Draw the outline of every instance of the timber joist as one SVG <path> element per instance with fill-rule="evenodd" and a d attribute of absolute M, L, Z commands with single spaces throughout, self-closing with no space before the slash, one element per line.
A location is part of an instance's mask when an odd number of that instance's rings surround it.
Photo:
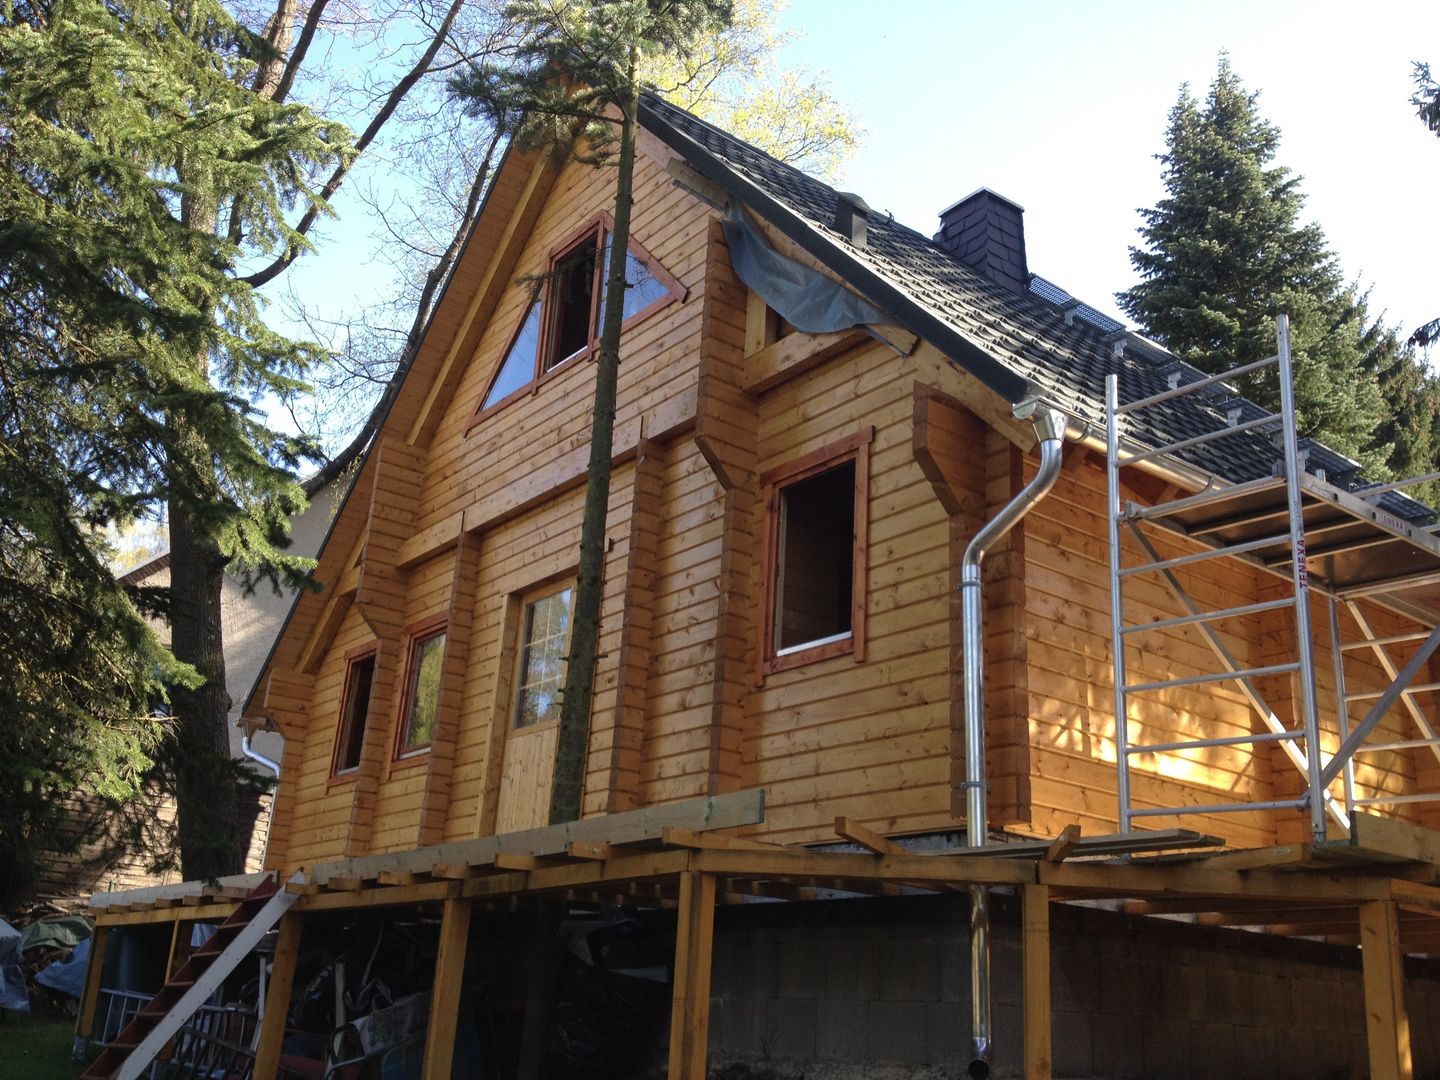
<path fill-rule="evenodd" d="M 1118 899 L 1127 914 L 1185 918 L 1202 925 L 1264 929 L 1279 935 L 1322 938 L 1341 943 L 1360 941 L 1360 908 L 1377 903 L 1395 905 L 1400 948 L 1413 952 L 1440 951 L 1440 861 L 1428 860 L 1434 833 L 1393 822 L 1368 834 L 1386 847 L 1370 850 L 1350 844 L 1300 844 L 1199 856 L 1192 850 L 1215 840 L 1182 830 L 1087 838 L 1072 828 L 1054 840 L 918 851 L 844 817 L 834 823 L 838 844 L 819 848 L 773 844 L 734 833 L 763 821 L 763 792 L 748 791 L 581 820 L 576 823 L 323 864 L 287 887 L 298 895 L 295 911 L 342 911 L 466 900 L 483 909 L 510 910 L 534 897 L 661 908 L 676 906 L 689 874 L 714 880 L 717 904 L 740 904 L 762 899 L 794 902 L 845 895 L 881 896 L 949 892 L 977 885 L 1007 888 L 1043 887 L 1054 900 Z M 244 883 L 238 880 L 209 886 L 194 883 L 96 896 L 91 909 L 103 926 L 221 917 L 233 907 Z M 1169 854 L 1138 858 L 1135 853 L 1159 850 Z"/>

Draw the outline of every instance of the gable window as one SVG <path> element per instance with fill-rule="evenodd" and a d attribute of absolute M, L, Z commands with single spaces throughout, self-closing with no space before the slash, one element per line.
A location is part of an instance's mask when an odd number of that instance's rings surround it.
<path fill-rule="evenodd" d="M 405 707 L 400 726 L 395 754 L 398 758 L 424 753 L 432 742 L 437 714 L 441 677 L 446 641 L 446 631 L 443 619 L 429 620 L 422 628 L 413 631 L 409 642 L 406 674 Z"/>
<path fill-rule="evenodd" d="M 541 284 L 537 287 L 495 375 L 477 407 L 471 425 L 488 409 L 498 406 L 570 360 L 590 356 L 596 350 L 604 307 L 609 254 L 612 246 L 612 222 L 604 214 L 552 251 Z M 622 307 L 625 326 L 649 316 L 674 299 L 683 299 L 684 289 L 632 237 L 626 260 L 626 292 Z"/>
<path fill-rule="evenodd" d="M 874 429 L 868 429 L 762 475 L 766 522 L 764 638 L 760 652 L 762 675 L 845 654 L 863 660 L 866 575 L 869 446 Z"/>
<path fill-rule="evenodd" d="M 518 729 L 558 722 L 568 646 L 573 589 L 568 585 L 527 600 L 523 606 L 513 726 Z"/>
<path fill-rule="evenodd" d="M 371 692 L 376 664 L 377 651 L 375 646 L 368 646 L 347 657 L 345 681 L 333 760 L 332 773 L 337 776 L 357 770 L 360 764 L 371 699 Z"/>

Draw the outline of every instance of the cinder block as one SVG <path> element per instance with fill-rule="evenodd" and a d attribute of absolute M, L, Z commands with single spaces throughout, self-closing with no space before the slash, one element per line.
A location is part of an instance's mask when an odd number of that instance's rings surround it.
<path fill-rule="evenodd" d="M 965 1063 L 968 1059 L 970 1040 L 970 1014 L 968 1005 L 955 1002 L 941 1002 L 925 1005 L 926 1017 L 925 1059 L 927 1063 L 940 1065 Z"/>
<path fill-rule="evenodd" d="M 825 977 L 826 954 L 822 947 L 797 933 L 796 940 L 784 942 L 779 951 L 777 997 L 784 999 L 814 999 L 820 996 L 822 983 Z"/>
<path fill-rule="evenodd" d="M 828 1001 L 847 1000 L 871 1000 L 880 996 L 880 957 L 882 949 L 888 948 L 889 944 L 866 939 L 846 944 L 838 944 L 825 951 L 825 984 L 818 995 Z"/>
<path fill-rule="evenodd" d="M 937 953 L 931 944 L 922 940 L 900 940 L 888 942 L 882 949 L 880 956 L 880 997 L 884 1000 L 918 1002 L 930 1002 L 938 1000 L 939 994 Z"/>
<path fill-rule="evenodd" d="M 1137 1080 L 1145 1076 L 1144 1039 L 1144 1022 L 1134 1016 L 1123 1018 L 1100 1014 L 1092 1020 L 1092 1074 L 1112 1080 Z"/>
<path fill-rule="evenodd" d="M 816 1056 L 822 1060 L 852 1060 L 863 1059 L 869 1051 L 869 1002 L 856 1000 L 825 1000 L 817 1003 L 816 1022 Z"/>
<path fill-rule="evenodd" d="M 1065 1010 L 1052 1012 L 1052 1046 L 1055 1073 L 1062 1076 L 1090 1076 L 1095 1074 L 1094 1064 L 1092 1018 L 1089 1013 Z"/>
<path fill-rule="evenodd" d="M 768 1052 L 776 1056 L 808 1059 L 813 1058 L 817 1051 L 817 1003 L 813 1000 L 782 999 L 770 1002 L 767 1034 Z"/>
<path fill-rule="evenodd" d="M 970 970 L 969 965 L 970 951 L 968 941 L 948 938 L 941 942 L 937 950 L 938 982 L 938 999 L 942 1002 L 968 1003 L 970 996 Z"/>
<path fill-rule="evenodd" d="M 926 1061 L 926 1007 L 912 1002 L 890 1001 L 871 1002 L 869 1013 L 869 1056 L 872 1060 L 917 1064 Z"/>

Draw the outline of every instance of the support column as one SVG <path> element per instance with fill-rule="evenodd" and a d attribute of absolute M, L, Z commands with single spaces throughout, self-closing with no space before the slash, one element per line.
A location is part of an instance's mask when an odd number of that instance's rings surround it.
<path fill-rule="evenodd" d="M 260 1025 L 252 1080 L 275 1080 L 278 1070 L 280 1054 L 293 987 L 301 937 L 303 912 L 289 911 L 281 919 L 268 989 L 265 999 L 265 1010 Z"/>
<path fill-rule="evenodd" d="M 687 870 L 681 876 L 676 941 L 668 1071 L 668 1080 L 706 1080 L 714 913 L 716 882 L 712 875 Z"/>
<path fill-rule="evenodd" d="M 111 929 L 97 924 L 92 936 L 85 980 L 76 1019 L 75 1037 L 72 1048 L 72 1058 L 77 1061 L 83 1061 L 87 1053 L 89 1040 L 92 1033 L 101 985 L 106 949 Z"/>
<path fill-rule="evenodd" d="M 1022 912 L 1023 1020 L 1025 1080 L 1049 1080 L 1052 1076 L 1052 1033 L 1049 906 L 1049 888 L 1043 885 L 1023 885 L 1021 889 Z"/>
<path fill-rule="evenodd" d="M 1370 1072 L 1371 1080 L 1413 1080 L 1414 1075 L 1410 1033 L 1404 1000 L 1403 956 L 1399 943 L 1399 918 L 1397 905 L 1390 901 L 1371 901 L 1359 905 L 1359 916 Z"/>
<path fill-rule="evenodd" d="M 442 918 L 424 1055 L 422 1080 L 450 1080 L 473 905 L 473 900 L 465 898 L 452 898 L 445 901 Z"/>

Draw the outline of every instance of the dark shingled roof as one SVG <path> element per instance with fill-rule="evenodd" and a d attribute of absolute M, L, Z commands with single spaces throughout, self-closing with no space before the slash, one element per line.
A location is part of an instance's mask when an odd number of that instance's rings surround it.
<path fill-rule="evenodd" d="M 1122 402 L 1167 390 L 1173 372 L 1185 383 L 1204 377 L 1202 372 L 1086 305 L 1078 305 L 1064 290 L 1032 274 L 1027 294 L 999 286 L 919 232 L 878 214 L 869 215 L 867 244 L 857 247 L 833 228 L 837 190 L 651 94 L 644 96 L 641 123 L 682 156 L 691 167 L 764 218 L 903 326 L 923 337 L 1013 403 L 1039 395 L 1103 429 L 1104 381 L 1111 372 L 1118 373 Z M 1143 421 L 1126 428 L 1130 436 L 1151 446 L 1165 445 L 1228 426 L 1227 412 L 1239 408 L 1242 421 L 1269 415 L 1263 409 L 1219 386 L 1146 409 Z M 1273 475 L 1280 456 L 1264 427 L 1175 455 L 1232 483 Z M 1356 462 L 1312 440 L 1301 440 L 1309 471 L 1323 470 L 1330 483 L 1363 491 Z M 1432 518 L 1430 509 L 1398 493 L 1383 494 L 1378 505 L 1394 515 L 1411 520 Z M 1062 306 L 1074 307 L 1067 325 Z M 1124 350 L 1116 357 L 1115 342 L 1124 341 Z"/>

